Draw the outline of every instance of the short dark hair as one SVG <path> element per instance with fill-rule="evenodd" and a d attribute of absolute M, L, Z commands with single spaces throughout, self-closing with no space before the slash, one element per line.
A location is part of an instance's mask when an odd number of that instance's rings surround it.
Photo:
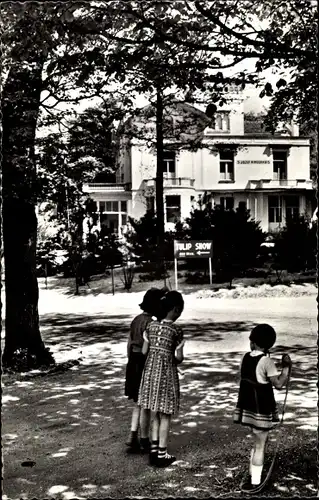
<path fill-rule="evenodd" d="M 165 291 L 154 287 L 150 289 L 145 292 L 142 303 L 140 304 L 140 308 L 145 312 L 149 314 L 153 315 L 157 317 L 159 312 L 159 308 L 160 300 L 163 296 L 165 293 Z"/>
<path fill-rule="evenodd" d="M 183 310 L 184 306 L 184 301 L 181 293 L 173 290 L 168 292 L 164 295 L 160 301 L 161 311 L 162 315 L 161 313 L 162 318 L 166 318 L 165 317 L 168 313 L 169 312 L 176 307 L 181 309 L 181 311 Z"/>
<path fill-rule="evenodd" d="M 251 332 L 249 339 L 257 345 L 257 346 L 267 350 L 271 348 L 275 344 L 276 340 L 276 333 L 273 327 L 267 324 L 260 324 L 255 326 Z"/>

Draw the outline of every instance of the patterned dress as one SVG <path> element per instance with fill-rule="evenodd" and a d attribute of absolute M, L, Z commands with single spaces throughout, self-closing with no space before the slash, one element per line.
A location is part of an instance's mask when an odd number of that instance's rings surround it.
<path fill-rule="evenodd" d="M 257 365 L 264 354 L 253 357 L 247 352 L 243 359 L 241 370 L 241 377 L 238 400 L 234 416 L 234 422 L 262 431 L 267 431 L 272 429 L 279 422 L 278 411 L 271 382 L 264 384 L 257 382 L 256 371 Z"/>
<path fill-rule="evenodd" d="M 180 395 L 180 390 L 177 366 L 174 355 L 176 347 L 183 339 L 183 334 L 181 329 L 174 324 L 163 321 L 161 322 L 155 321 L 148 325 L 145 334 L 149 342 L 149 349 L 142 377 L 138 399 L 138 403 L 142 408 L 157 412 L 168 414 L 175 414 L 179 411 Z"/>

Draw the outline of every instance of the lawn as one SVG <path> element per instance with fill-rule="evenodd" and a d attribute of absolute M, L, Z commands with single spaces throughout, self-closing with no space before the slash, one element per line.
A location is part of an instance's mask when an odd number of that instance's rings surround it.
<path fill-rule="evenodd" d="M 251 438 L 246 430 L 232 423 L 232 414 L 236 400 L 239 362 L 248 345 L 248 333 L 254 324 L 261 321 L 269 322 L 277 329 L 278 341 L 273 353 L 276 363 L 287 349 L 294 362 L 284 425 L 272 434 L 280 443 L 277 463 L 272 484 L 263 495 L 268 496 L 315 496 L 317 471 L 317 393 L 316 304 L 313 296 L 283 298 L 224 300 L 209 298 L 198 299 L 193 295 L 186 296 L 186 307 L 180 322 L 187 339 L 181 384 L 181 412 L 173 421 L 169 450 L 177 456 L 178 461 L 165 470 L 157 470 L 148 465 L 146 456 L 126 456 L 125 445 L 129 430 L 131 408 L 123 393 L 126 353 L 126 340 L 131 319 L 137 313 L 141 292 L 111 296 L 99 293 L 91 296 L 71 297 L 51 288 L 47 290 L 41 288 L 40 303 L 42 336 L 59 363 L 74 359 L 79 363 L 64 371 L 45 375 L 36 373 L 3 376 L 4 499 L 55 498 L 69 499 L 73 498 L 182 497 L 240 496 L 239 484 L 242 474 L 246 471 Z M 279 390 L 276 395 L 280 406 L 285 392 Z M 269 447 L 269 459 L 275 443 L 271 441 Z"/>

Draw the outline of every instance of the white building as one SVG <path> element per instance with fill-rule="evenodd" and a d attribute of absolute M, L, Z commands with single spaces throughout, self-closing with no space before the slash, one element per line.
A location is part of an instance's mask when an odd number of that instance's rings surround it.
<path fill-rule="evenodd" d="M 226 209 L 235 209 L 241 205 L 250 209 L 251 216 L 260 222 L 263 231 L 274 232 L 284 225 L 289 215 L 306 213 L 311 217 L 313 213 L 315 196 L 310 174 L 310 143 L 308 138 L 300 137 L 297 125 L 282 126 L 280 131 L 272 135 L 268 133 L 247 133 L 244 121 L 244 104 L 241 94 L 232 95 L 228 107 L 224 106 L 215 113 L 214 120 L 209 120 L 204 113 L 191 106 L 177 103 L 166 111 L 166 122 L 170 127 L 172 136 L 165 141 L 166 147 L 164 165 L 164 200 L 166 229 L 173 229 L 176 220 L 188 218 L 192 208 L 204 193 L 209 196 L 212 203 L 221 205 Z M 97 208 L 100 214 L 100 224 L 105 224 L 118 234 L 124 233 L 128 215 L 138 220 L 155 202 L 156 153 L 148 141 L 155 131 L 155 119 L 148 106 L 145 113 L 146 119 L 133 122 L 138 137 L 129 139 L 123 135 L 118 163 L 117 180 L 115 184 L 94 183 L 86 185 L 86 190 L 97 203 Z M 195 136 L 201 138 L 201 146 L 196 150 L 189 150 L 188 144 Z M 190 115 L 192 116 L 180 134 L 180 127 Z M 174 134 L 179 136 L 177 140 L 172 139 Z"/>

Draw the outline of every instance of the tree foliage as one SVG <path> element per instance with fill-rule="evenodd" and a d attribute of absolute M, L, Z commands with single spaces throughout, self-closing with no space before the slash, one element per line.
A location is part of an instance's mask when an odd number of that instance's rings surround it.
<path fill-rule="evenodd" d="M 285 269 L 289 272 L 298 272 L 316 268 L 317 244 L 317 235 L 318 223 L 311 225 L 309 220 L 304 216 L 302 215 L 290 218 L 286 221 L 286 225 L 278 234 L 275 241 L 275 262 L 281 269 Z"/>
<path fill-rule="evenodd" d="M 90 38 L 79 34 L 69 27 L 69 18 L 77 23 L 81 15 L 74 19 L 73 13 L 80 5 L 75 3 L 70 4 L 28 2 L 24 3 L 9 3 L 1 7 L 2 48 L 4 47 L 2 61 L 2 123 L 3 227 L 6 293 L 6 331 L 5 346 L 2 359 L 5 366 L 19 365 L 19 358 L 24 367 L 25 359 L 29 360 L 32 367 L 54 363 L 52 356 L 45 347 L 40 334 L 38 308 L 38 288 L 36 274 L 37 219 L 35 211 L 38 189 L 35 149 L 36 128 L 39 122 L 41 105 L 50 116 L 57 103 L 79 100 L 84 94 L 88 98 L 92 87 L 90 72 L 99 69 L 98 61 L 95 65 L 90 57 L 95 52 Z M 69 95 L 80 82 L 83 87 L 77 96 Z M 98 92 L 107 84 L 108 79 L 104 78 Z M 59 113 L 52 118 L 57 119 Z M 95 87 L 94 95 L 98 94 Z M 44 90 L 48 94 L 43 96 Z"/>
<path fill-rule="evenodd" d="M 157 226 L 158 221 L 156 216 L 153 211 L 149 210 L 141 218 L 137 220 L 129 217 L 129 221 L 131 228 L 126 235 L 126 239 L 134 260 L 138 263 L 156 263 L 158 260 L 158 240 L 157 235 L 158 231 Z M 173 233 L 167 231 L 164 235 L 163 255 L 165 260 L 169 261 L 173 260 Z"/>
<path fill-rule="evenodd" d="M 210 205 L 206 205 L 200 208 L 195 208 L 191 213 L 190 217 L 185 219 L 184 234 L 184 238 L 199 240 L 213 240 L 213 266 L 218 278 L 225 278 L 231 281 L 235 275 L 239 275 L 246 269 L 255 265 L 261 243 L 265 240 L 265 235 L 261 229 L 259 223 L 251 219 L 249 210 L 239 208 L 235 210 L 225 210 L 217 205 L 213 209 Z M 182 230 L 179 226 L 179 234 Z"/>
<path fill-rule="evenodd" d="M 219 0 L 195 2 L 125 2 L 115 0 L 111 2 L 23 2 L 10 2 L 1 7 L 2 68 L 2 132 L 3 206 L 3 228 L 6 283 L 6 324 L 5 363 L 9 363 L 16 350 L 27 349 L 39 364 L 53 361 L 46 353 L 40 334 L 37 304 L 38 300 L 38 289 L 35 277 L 37 222 L 35 211 L 39 189 L 36 166 L 35 145 L 36 129 L 39 124 L 67 126 L 65 120 L 70 114 L 70 110 L 59 107 L 62 103 L 65 108 L 86 98 L 113 95 L 115 82 L 119 83 L 128 104 L 136 93 L 142 92 L 157 100 L 158 184 L 158 229 L 162 232 L 163 212 L 161 203 L 161 152 L 163 148 L 162 118 L 159 103 L 163 104 L 164 90 L 191 102 L 200 99 L 220 106 L 224 102 L 221 93 L 232 83 L 258 83 L 263 69 L 282 67 L 290 72 L 289 80 L 282 79 L 276 83 L 279 89 L 277 93 L 267 81 L 262 92 L 274 98 L 269 120 L 272 127 L 280 114 L 283 119 L 295 116 L 302 123 L 304 116 L 314 116 L 315 122 L 317 68 L 316 7 L 311 0 L 294 0 L 287 2 L 267 0 L 256 5 L 252 0 L 231 0 L 225 4 Z M 254 70 L 227 76 L 224 71 L 247 59 L 255 59 L 256 65 Z M 78 174 L 76 186 L 83 171 L 81 164 L 83 158 L 75 155 L 74 160 Z M 73 142 L 78 143 L 81 136 L 80 130 Z"/>
<path fill-rule="evenodd" d="M 266 0 L 257 4 L 252 0 L 230 0 L 226 3 L 220 0 L 211 1 L 179 2 L 127 2 L 118 2 L 136 21 L 135 31 L 138 35 L 139 43 L 143 42 L 147 50 L 155 42 L 183 48 L 192 51 L 194 55 L 210 55 L 204 58 L 200 68 L 211 71 L 209 78 L 214 85 L 210 89 L 211 101 L 214 102 L 214 92 L 231 82 L 252 83 L 260 86 L 263 71 L 269 69 L 276 70 L 279 76 L 275 88 L 270 81 L 265 80 L 260 96 L 272 96 L 272 104 L 268 118 L 269 127 L 274 127 L 280 121 L 295 118 L 301 124 L 310 113 L 316 123 L 317 69 L 318 52 L 317 41 L 317 3 L 312 0 L 293 0 L 289 2 Z M 199 79 L 194 77 L 192 90 L 205 90 L 203 75 L 199 75 Z M 251 59 L 256 66 L 242 71 L 237 69 L 237 64 Z M 125 42 L 136 46 L 136 38 L 126 35 Z M 229 68 L 234 68 L 233 76 L 229 77 L 224 72 Z M 217 93 L 215 102 L 220 101 Z"/>

